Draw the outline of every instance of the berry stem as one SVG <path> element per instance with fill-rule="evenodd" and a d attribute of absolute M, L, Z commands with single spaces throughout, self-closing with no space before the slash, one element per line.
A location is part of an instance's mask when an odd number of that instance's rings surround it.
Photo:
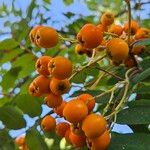
<path fill-rule="evenodd" d="M 119 37 L 117 34 L 108 32 L 104 32 L 104 35 L 110 35 L 114 37 Z"/>
<path fill-rule="evenodd" d="M 60 34 L 59 33 L 59 38 L 62 40 L 67 41 L 72 43 L 76 43 L 79 42 L 75 39 L 66 38 L 64 37 Z"/>

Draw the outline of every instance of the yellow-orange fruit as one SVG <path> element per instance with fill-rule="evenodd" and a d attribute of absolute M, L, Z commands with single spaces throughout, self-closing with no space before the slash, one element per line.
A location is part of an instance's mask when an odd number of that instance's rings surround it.
<path fill-rule="evenodd" d="M 64 57 L 60 56 L 56 56 L 56 57 L 51 59 L 48 65 L 48 68 L 51 75 L 60 80 L 66 79 L 66 78 L 70 77 L 70 76 L 72 72 L 72 64 L 70 60 Z"/>
<path fill-rule="evenodd" d="M 56 125 L 56 121 L 52 116 L 48 115 L 49 116 L 44 117 L 41 122 L 41 126 L 44 131 L 46 132 L 55 130 Z"/>
<path fill-rule="evenodd" d="M 56 126 L 56 134 L 61 137 L 65 137 L 66 132 L 69 128 L 70 130 L 70 124 L 66 122 L 60 122 L 62 123 L 58 123 Z"/>
<path fill-rule="evenodd" d="M 102 15 L 100 19 L 101 23 L 103 26 L 107 26 L 111 25 L 114 21 L 114 14 L 110 12 L 106 12 L 103 14 Z"/>
<path fill-rule="evenodd" d="M 65 138 L 66 142 L 69 142 L 67 143 L 71 144 L 71 141 L 69 136 L 71 132 L 71 131 L 72 130 L 68 129 L 65 134 Z"/>
<path fill-rule="evenodd" d="M 128 57 L 124 62 L 124 63 L 127 68 L 131 68 L 136 66 L 136 62 L 135 61 L 132 57 Z"/>
<path fill-rule="evenodd" d="M 76 147 L 83 147 L 86 143 L 86 139 L 85 135 L 77 135 L 72 132 L 70 132 L 69 137 L 70 140 L 73 146 L 74 145 Z"/>
<path fill-rule="evenodd" d="M 93 96 L 89 94 L 85 93 L 86 94 L 81 94 L 78 98 L 84 102 L 87 106 L 88 107 L 88 111 L 91 112 L 93 109 L 95 105 L 95 100 Z"/>
<path fill-rule="evenodd" d="M 52 93 L 51 93 L 47 95 L 44 100 L 45 100 L 45 104 L 46 103 L 48 107 L 52 108 L 56 108 L 56 107 L 60 106 L 63 100 L 61 96 L 57 96 Z"/>
<path fill-rule="evenodd" d="M 91 114 L 89 115 L 83 120 L 82 125 L 82 129 L 87 137 L 90 138 L 94 138 L 98 137 L 104 133 L 106 129 L 106 124 L 107 126 L 106 120 L 101 115 L 95 114 Z"/>
<path fill-rule="evenodd" d="M 116 25 L 114 24 L 110 27 L 109 32 L 112 33 L 113 33 L 119 36 L 122 34 L 123 30 L 123 29 L 120 25 Z"/>
<path fill-rule="evenodd" d="M 99 27 L 100 29 L 103 33 L 108 31 L 108 27 L 102 24 L 97 25 L 98 29 Z"/>
<path fill-rule="evenodd" d="M 29 34 L 30 41 L 34 44 L 36 45 L 36 39 L 35 41 L 36 34 L 39 29 L 43 27 L 43 26 L 38 25 L 33 28 L 32 29 Z"/>
<path fill-rule="evenodd" d="M 77 44 L 75 48 L 75 52 L 80 55 L 83 55 L 85 53 L 85 49 L 83 48 L 81 44 Z"/>
<path fill-rule="evenodd" d="M 71 122 L 72 123 L 78 123 L 82 121 L 87 115 L 88 113 L 88 109 L 85 103 L 82 101 L 78 99 L 74 99 L 70 101 L 66 104 L 66 105 L 63 111 L 63 115 L 67 121 Z"/>
<path fill-rule="evenodd" d="M 85 48 L 90 48 L 88 49 L 92 48 L 96 48 L 99 44 L 100 45 L 101 42 L 103 38 L 103 31 L 99 28 L 96 26 L 92 24 L 85 24 L 81 29 L 77 35 L 77 38 L 80 43 Z"/>
<path fill-rule="evenodd" d="M 57 107 L 53 109 L 55 113 L 61 117 L 63 117 L 63 110 L 67 103 L 66 101 L 63 101 L 60 106 Z"/>
<path fill-rule="evenodd" d="M 125 60 L 127 57 L 129 52 L 129 48 L 127 43 L 123 40 L 119 38 L 113 38 L 115 39 L 111 39 L 107 44 L 107 52 L 111 59 L 115 61 L 115 62 L 119 62 Z"/>
<path fill-rule="evenodd" d="M 68 91 L 70 87 L 70 83 L 68 79 L 60 80 L 57 79 L 53 77 L 51 80 L 50 84 L 50 88 L 53 94 L 57 95 L 61 95 L 68 92 Z"/>
<path fill-rule="evenodd" d="M 25 136 L 23 135 L 21 136 L 20 136 L 15 139 L 15 143 L 20 146 L 24 145 L 25 143 Z"/>
<path fill-rule="evenodd" d="M 33 96 L 41 96 L 42 94 L 46 94 L 50 92 L 49 83 L 50 83 L 50 79 L 42 75 L 39 76 L 33 80 L 33 81 L 29 86 L 29 90 L 28 88 L 29 93 Z"/>
<path fill-rule="evenodd" d="M 137 21 L 133 20 L 131 20 L 131 35 L 134 35 L 137 31 L 139 29 L 139 25 Z M 124 24 L 124 30 L 127 34 L 128 33 L 129 27 L 129 22 L 128 22 Z"/>
<path fill-rule="evenodd" d="M 92 150 L 106 150 L 108 147 L 110 143 L 110 136 L 108 130 L 106 130 L 102 135 L 94 139 L 93 139 L 90 141 L 92 146 L 91 149 Z"/>
<path fill-rule="evenodd" d="M 135 36 L 136 41 L 137 40 L 145 38 L 149 38 L 150 36 L 150 29 L 146 28 L 139 28 L 136 33 Z"/>
<path fill-rule="evenodd" d="M 37 46 L 45 48 L 50 48 L 56 46 L 56 45 L 58 42 L 58 34 L 55 29 L 54 29 L 51 27 L 43 26 L 43 27 L 38 29 L 36 33 L 35 39 L 36 43 Z"/>
<path fill-rule="evenodd" d="M 137 45 L 133 46 L 133 47 L 131 51 L 131 53 L 135 55 L 139 55 L 145 50 L 145 46 L 141 45 Z"/>
<path fill-rule="evenodd" d="M 53 59 L 49 56 L 42 56 L 36 61 L 36 65 L 35 66 L 38 73 L 42 75 L 47 76 L 50 74 L 48 70 L 48 64 L 51 59 Z"/>

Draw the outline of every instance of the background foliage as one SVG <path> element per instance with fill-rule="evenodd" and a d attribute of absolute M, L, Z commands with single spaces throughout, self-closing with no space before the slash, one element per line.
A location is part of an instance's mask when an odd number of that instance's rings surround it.
<path fill-rule="evenodd" d="M 37 74 L 35 71 L 34 65 L 37 58 L 42 55 L 47 55 L 54 56 L 58 55 L 66 56 L 73 62 L 74 66 L 79 66 L 87 63 L 89 59 L 85 56 L 79 56 L 75 54 L 74 49 L 75 45 L 68 42 L 60 41 L 58 45 L 51 49 L 40 49 L 32 45 L 29 40 L 28 35 L 31 28 L 37 24 L 43 24 L 55 27 L 63 36 L 74 38 L 82 26 L 87 22 L 98 23 L 100 14 L 106 10 L 113 11 L 116 17 L 116 22 L 123 24 L 127 19 L 127 9 L 125 3 L 121 0 L 60 0 L 59 2 L 54 0 L 32 0 L 21 3 L 28 3 L 26 10 L 19 7 L 19 1 L 15 0 L 10 1 L 0 2 L 0 22 L 2 22 L 0 30 L 0 113 L 0 118 L 1 122 L 0 127 L 0 149 L 17 149 L 13 142 L 15 137 L 25 132 L 27 137 L 27 143 L 30 149 L 42 150 L 51 149 L 63 149 L 64 144 L 55 134 L 47 135 L 41 131 L 39 124 L 40 120 L 50 109 L 42 105 L 43 101 L 42 97 L 38 99 L 30 96 L 27 91 L 28 85 Z M 150 86 L 149 81 L 150 73 L 149 62 L 150 58 L 149 54 L 150 46 L 150 41 L 149 39 L 141 43 L 147 46 L 146 52 L 142 55 L 143 60 L 139 65 L 141 71 L 131 82 L 131 90 L 129 94 L 129 100 L 127 104 L 127 108 L 120 112 L 117 117 L 116 123 L 121 124 L 127 124 L 132 129 L 133 133 L 127 134 L 112 132 L 112 141 L 109 149 L 112 150 L 136 150 L 146 150 L 150 149 L 150 132 L 147 127 L 150 123 L 150 92 L 149 94 Z M 91 83 L 95 81 L 103 72 L 96 69 L 96 65 L 81 72 L 77 76 L 72 79 L 73 84 L 70 92 L 64 96 L 65 100 L 78 94 L 86 91 L 94 95 L 100 94 L 103 91 L 111 88 L 117 81 L 113 76 L 107 76 L 101 80 L 95 88 L 90 87 Z M 132 0 L 133 18 L 138 20 L 141 25 L 150 28 L 150 21 L 148 12 L 143 9 L 150 6 L 149 1 L 136 0 Z M 97 100 L 98 104 L 96 111 L 100 112 L 107 102 L 109 95 L 106 95 Z M 110 70 L 124 78 L 125 70 L 124 66 L 116 67 L 110 66 Z M 101 64 L 95 64 L 99 67 L 108 68 L 108 63 L 105 59 Z M 121 92 L 116 93 L 116 99 L 119 98 Z M 86 9 L 79 11 L 79 6 Z M 59 8 L 55 7 L 57 2 Z M 54 143 L 52 148 L 49 147 Z M 144 16 L 140 15 L 144 12 Z"/>

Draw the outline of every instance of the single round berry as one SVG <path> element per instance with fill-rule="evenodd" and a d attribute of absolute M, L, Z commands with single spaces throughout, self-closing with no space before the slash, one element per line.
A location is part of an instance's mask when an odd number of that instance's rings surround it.
<path fill-rule="evenodd" d="M 102 15 L 100 19 L 101 23 L 103 26 L 107 26 L 111 25 L 114 21 L 114 14 L 110 12 L 106 12 L 103 14 Z"/>
<path fill-rule="evenodd" d="M 112 33 L 113 33 L 119 36 L 122 34 L 123 30 L 123 29 L 120 25 L 116 25 L 114 24 L 110 27 L 109 32 Z"/>
<path fill-rule="evenodd" d="M 72 64 L 70 60 L 64 57 L 60 56 L 56 56 L 56 57 L 51 59 L 48 65 L 48 69 L 51 75 L 56 78 L 60 80 L 66 79 L 66 78 L 70 77 L 70 76 L 72 72 Z"/>

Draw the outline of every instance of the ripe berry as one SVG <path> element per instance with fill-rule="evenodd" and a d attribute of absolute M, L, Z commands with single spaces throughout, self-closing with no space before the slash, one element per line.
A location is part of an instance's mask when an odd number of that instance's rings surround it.
<path fill-rule="evenodd" d="M 138 23 L 136 22 L 138 21 L 132 20 L 131 21 L 131 35 L 134 35 L 137 31 L 139 27 Z M 125 23 L 124 27 L 124 31 L 127 33 L 128 33 L 129 27 L 129 23 L 127 23 L 129 22 Z"/>
<path fill-rule="evenodd" d="M 37 25 L 39 26 L 36 26 L 30 31 L 29 36 L 31 42 L 36 45 L 36 39 L 35 41 L 36 34 L 39 29 L 43 27 L 44 26 Z"/>
<path fill-rule="evenodd" d="M 106 129 L 106 124 L 107 126 L 106 120 L 101 115 L 95 114 L 91 114 L 89 115 L 83 120 L 82 125 L 82 129 L 87 137 L 90 138 L 94 138 L 98 137 L 104 133 Z"/>
<path fill-rule="evenodd" d="M 135 61 L 132 57 L 128 57 L 124 62 L 125 66 L 128 68 L 132 68 L 132 67 L 136 66 L 136 62 Z"/>
<path fill-rule="evenodd" d="M 102 24 L 97 25 L 98 29 L 99 27 L 102 32 L 107 32 L 108 31 L 108 27 Z"/>
<path fill-rule="evenodd" d="M 103 150 L 107 149 L 110 143 L 110 136 L 108 130 L 106 130 L 102 135 L 94 139 L 93 139 L 90 141 L 92 146 L 91 149 L 92 150 Z"/>
<path fill-rule="evenodd" d="M 45 102 L 48 106 L 48 107 L 52 108 L 56 108 L 56 107 L 60 106 L 63 100 L 61 96 L 57 96 L 52 93 L 48 94 L 45 98 Z"/>
<path fill-rule="evenodd" d="M 66 79 L 67 78 L 71 75 L 72 71 L 72 65 L 71 61 L 64 57 L 60 56 L 56 56 L 56 57 L 51 59 L 48 65 L 48 69 L 51 75 L 60 80 Z"/>
<path fill-rule="evenodd" d="M 81 44 L 77 44 L 75 48 L 75 52 L 80 55 L 83 55 L 85 53 L 85 49 L 83 48 Z"/>
<path fill-rule="evenodd" d="M 41 126 L 42 128 L 45 132 L 52 131 L 55 129 L 56 125 L 56 121 L 52 116 L 48 115 L 49 116 L 44 117 L 41 122 Z"/>
<path fill-rule="evenodd" d="M 71 132 L 71 131 L 72 130 L 68 129 L 65 134 L 65 138 L 66 142 L 69 142 L 67 143 L 71 144 L 71 141 L 69 136 Z"/>
<path fill-rule="evenodd" d="M 107 44 L 107 52 L 111 59 L 116 62 L 120 62 L 126 59 L 128 55 L 129 51 L 129 48 L 127 43 L 123 40 L 119 38 L 113 38 L 115 39 L 111 39 Z"/>
<path fill-rule="evenodd" d="M 48 66 L 49 61 L 52 59 L 50 56 L 42 56 L 36 61 L 36 65 L 35 66 L 38 73 L 42 75 L 47 76 L 49 75 Z"/>
<path fill-rule="evenodd" d="M 88 111 L 91 112 L 93 109 L 95 105 L 95 100 L 93 96 L 89 94 L 81 94 L 78 98 L 84 102 L 87 106 L 88 107 Z"/>
<path fill-rule="evenodd" d="M 103 38 L 103 31 L 99 28 L 96 26 L 92 24 L 85 24 L 82 28 L 77 35 L 77 38 L 80 43 L 85 48 L 90 48 L 88 49 L 92 48 L 96 48 L 99 44 L 100 45 L 101 42 Z"/>
<path fill-rule="evenodd" d="M 117 34 L 119 36 L 122 34 L 123 30 L 123 29 L 120 25 L 116 25 L 114 24 L 110 27 L 109 32 L 112 33 Z"/>
<path fill-rule="evenodd" d="M 50 88 L 53 94 L 54 93 L 56 95 L 61 95 L 68 92 L 68 91 L 70 87 L 70 83 L 68 79 L 60 80 L 57 79 L 53 77 L 51 80 L 50 84 Z"/>
<path fill-rule="evenodd" d="M 65 105 L 66 107 L 67 102 L 63 101 L 60 106 L 57 107 L 53 109 L 55 113 L 61 117 L 63 117 L 63 112 Z"/>
<path fill-rule="evenodd" d="M 23 135 L 21 136 L 20 136 L 15 139 L 15 143 L 20 146 L 24 145 L 25 143 L 25 136 Z"/>
<path fill-rule="evenodd" d="M 78 99 L 74 99 L 70 101 L 66 104 L 66 105 L 63 111 L 63 115 L 67 121 L 68 121 L 75 124 L 80 122 L 86 117 L 88 113 L 88 109 L 85 103 L 82 101 Z"/>
<path fill-rule="evenodd" d="M 111 25 L 114 21 L 114 14 L 113 14 L 110 12 L 104 12 L 106 13 L 102 14 L 101 19 L 100 17 L 101 23 L 103 26 L 107 26 Z"/>
<path fill-rule="evenodd" d="M 46 77 L 42 75 L 39 76 L 33 80 L 34 81 L 30 84 L 29 89 L 29 93 L 34 96 L 41 96 L 42 94 L 46 94 L 50 92 L 49 83 L 50 83 L 50 79 L 49 79 Z"/>
<path fill-rule="evenodd" d="M 145 46 L 141 45 L 137 45 L 133 46 L 133 47 L 131 51 L 131 53 L 135 55 L 139 55 L 145 50 Z"/>
<path fill-rule="evenodd" d="M 83 147 L 86 143 L 86 139 L 85 135 L 77 135 L 72 132 L 70 132 L 69 137 L 70 140 L 73 146 L 78 147 Z"/>
<path fill-rule="evenodd" d="M 139 28 L 136 33 L 135 36 L 136 41 L 137 40 L 145 38 L 149 38 L 150 36 L 150 30 L 146 28 Z"/>
<path fill-rule="evenodd" d="M 45 26 L 41 28 L 37 31 L 35 38 L 35 39 L 37 46 L 45 48 L 50 48 L 56 46 L 56 45 L 58 42 L 58 34 L 55 29 L 51 28 L 53 27 L 47 27 Z"/>
<path fill-rule="evenodd" d="M 70 130 L 70 124 L 66 122 L 60 122 L 62 123 L 58 123 L 56 126 L 56 134 L 61 137 L 65 137 L 66 132 L 69 128 Z"/>

